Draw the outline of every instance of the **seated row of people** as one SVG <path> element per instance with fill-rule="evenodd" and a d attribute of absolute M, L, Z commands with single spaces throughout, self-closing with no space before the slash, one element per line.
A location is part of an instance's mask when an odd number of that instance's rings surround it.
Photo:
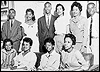
<path fill-rule="evenodd" d="M 55 40 L 54 42 L 53 38 L 49 38 L 45 39 L 44 44 L 45 48 L 47 49 L 47 53 L 43 54 L 40 60 L 41 60 L 40 62 L 40 66 L 36 69 L 35 65 L 37 60 L 37 57 L 35 53 L 31 51 L 30 50 L 33 42 L 32 42 L 31 38 L 27 38 L 27 37 L 23 39 L 22 48 L 22 52 L 18 54 L 16 52 L 12 46 L 13 44 L 11 40 L 7 39 L 5 39 L 3 45 L 3 49 L 1 51 L 1 68 L 9 68 L 13 70 L 21 69 L 31 71 L 37 70 L 38 71 L 67 71 L 72 70 L 70 71 L 77 70 L 86 70 L 88 69 L 89 65 L 85 60 L 82 54 L 78 50 L 74 49 L 74 45 L 76 44 L 76 37 L 74 35 L 70 34 L 66 34 L 64 38 L 64 42 L 63 49 L 60 54 L 55 51 Z"/>

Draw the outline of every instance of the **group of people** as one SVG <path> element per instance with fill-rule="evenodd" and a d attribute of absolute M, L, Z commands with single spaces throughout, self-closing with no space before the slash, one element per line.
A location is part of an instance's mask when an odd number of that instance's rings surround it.
<path fill-rule="evenodd" d="M 76 1 L 71 5 L 71 16 L 70 23 L 67 23 L 66 18 L 66 17 L 64 14 L 65 9 L 63 5 L 61 4 L 57 4 L 56 7 L 56 11 L 55 9 L 56 16 L 52 15 L 51 12 L 52 8 L 52 4 L 50 2 L 46 2 L 44 5 L 44 16 L 40 17 L 37 21 L 34 14 L 34 11 L 30 8 L 29 7 L 26 11 L 25 18 L 25 22 L 21 24 L 21 22 L 20 22 L 15 19 L 16 13 L 17 12 L 13 9 L 9 9 L 8 20 L 3 24 L 2 28 L 2 32 L 1 37 L 2 35 L 3 45 L 1 51 L 1 68 L 9 68 L 12 70 L 21 69 L 31 71 L 60 71 L 65 71 L 84 70 L 88 70 L 89 66 L 89 64 L 84 58 L 82 54 L 83 53 L 87 53 L 87 48 L 89 47 L 94 56 L 94 64 L 99 64 L 99 15 L 96 14 L 96 10 L 95 5 L 94 3 L 89 3 L 87 6 L 87 11 L 90 16 L 88 19 L 82 16 L 81 17 L 82 5 Z M 35 52 L 38 52 L 43 53 L 40 60 L 40 65 L 37 69 L 35 66 L 37 59 Z M 91 26 L 92 24 L 92 28 Z"/>

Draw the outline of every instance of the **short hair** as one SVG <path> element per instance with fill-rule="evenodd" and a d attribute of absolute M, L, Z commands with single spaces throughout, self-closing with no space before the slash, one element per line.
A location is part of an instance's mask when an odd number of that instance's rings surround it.
<path fill-rule="evenodd" d="M 12 43 L 10 44 L 13 45 L 13 41 L 10 39 L 5 39 L 3 42 L 3 48 L 5 48 L 5 44 L 8 42 Z"/>
<path fill-rule="evenodd" d="M 44 45 L 46 45 L 47 42 L 52 43 L 50 44 L 55 45 L 55 40 L 54 42 L 53 38 L 49 37 L 50 38 L 46 38 L 44 41 Z"/>
<path fill-rule="evenodd" d="M 61 4 L 57 4 L 56 6 L 56 10 L 57 12 L 57 7 L 60 6 L 62 7 L 63 11 L 65 10 L 64 6 Z"/>
<path fill-rule="evenodd" d="M 9 14 L 11 10 L 12 10 L 16 13 L 15 9 L 11 8 L 10 10 L 9 8 Z"/>
<path fill-rule="evenodd" d="M 91 4 L 95 6 L 95 3 L 91 2 L 87 4 L 87 9 L 90 4 Z"/>
<path fill-rule="evenodd" d="M 27 13 L 27 12 L 31 12 L 32 14 L 33 15 L 34 15 L 34 11 L 30 8 L 29 8 L 26 10 L 26 15 Z M 32 20 L 35 21 L 35 17 L 36 16 L 32 17 Z"/>
<path fill-rule="evenodd" d="M 72 34 L 65 34 L 64 41 L 64 43 L 66 38 L 70 38 L 72 41 L 72 45 L 75 45 L 76 43 L 76 37 Z"/>
<path fill-rule="evenodd" d="M 49 2 L 46 2 L 44 5 L 45 8 L 46 4 L 48 4 L 53 5 Z"/>
<path fill-rule="evenodd" d="M 33 42 L 31 38 L 25 37 L 23 40 L 22 46 L 24 43 L 25 42 L 26 42 L 30 44 L 31 47 L 33 43 Z"/>
<path fill-rule="evenodd" d="M 74 1 L 72 5 L 71 6 L 71 11 L 72 11 L 74 6 L 78 7 L 81 13 L 82 9 L 82 5 L 79 3 L 75 1 L 75 3 Z"/>

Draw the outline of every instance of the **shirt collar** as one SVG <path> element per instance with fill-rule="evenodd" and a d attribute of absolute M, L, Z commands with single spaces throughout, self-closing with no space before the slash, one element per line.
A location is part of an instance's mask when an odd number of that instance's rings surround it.
<path fill-rule="evenodd" d="M 55 51 L 54 49 L 50 55 L 47 51 L 46 57 L 47 56 L 48 58 L 49 55 L 52 56 L 54 55 Z"/>
<path fill-rule="evenodd" d="M 45 14 L 45 17 L 48 18 L 48 16 L 49 15 Z M 51 13 L 49 16 L 49 20 L 51 17 Z"/>

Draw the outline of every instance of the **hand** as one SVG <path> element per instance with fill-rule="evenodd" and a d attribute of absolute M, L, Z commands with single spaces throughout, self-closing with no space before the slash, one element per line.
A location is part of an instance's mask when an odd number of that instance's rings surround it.
<path fill-rule="evenodd" d="M 17 69 L 17 66 L 10 66 L 11 71 L 12 70 Z"/>

